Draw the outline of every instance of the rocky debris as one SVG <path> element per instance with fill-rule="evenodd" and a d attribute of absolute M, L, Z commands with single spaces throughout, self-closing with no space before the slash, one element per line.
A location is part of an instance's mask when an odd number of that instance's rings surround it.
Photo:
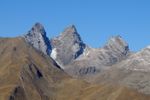
<path fill-rule="evenodd" d="M 82 68 L 79 70 L 79 74 L 82 75 L 84 75 L 90 73 L 94 74 L 96 72 L 96 68 L 94 67 L 89 67 L 87 68 Z"/>
<path fill-rule="evenodd" d="M 76 59 L 83 53 L 86 46 L 81 39 L 81 38 L 76 29 L 74 25 L 72 25 L 68 27 L 64 30 L 65 31 L 61 33 L 61 35 L 51 40 L 51 43 L 53 48 L 51 56 L 53 59 L 57 61 L 57 63 L 58 63 L 63 66 L 68 64 L 72 62 L 72 61 Z"/>
<path fill-rule="evenodd" d="M 130 88 L 133 88 L 137 90 L 142 93 L 146 94 L 150 94 L 150 80 L 149 76 L 150 76 L 149 72 L 135 71 L 131 71 L 133 72 L 129 74 L 128 72 L 129 75 L 126 75 L 126 77 L 124 77 L 122 81 L 119 82 L 120 84 L 126 86 Z"/>
<path fill-rule="evenodd" d="M 147 70 L 147 72 L 140 70 L 126 69 L 124 63 L 125 62 L 121 62 L 113 66 L 108 70 L 104 71 L 101 73 L 100 73 L 96 76 L 94 76 L 92 81 L 91 82 L 107 84 L 107 83 L 112 84 L 117 84 L 123 86 L 124 86 L 138 90 L 140 93 L 149 94 L 150 94 L 150 77 L 149 79 L 150 74 Z M 119 67 L 122 66 L 123 63 L 124 67 L 122 68 Z M 133 66 L 135 65 L 131 65 L 131 67 Z M 128 65 L 127 66 L 128 68 Z"/>
<path fill-rule="evenodd" d="M 44 28 L 40 23 L 36 23 L 26 35 L 24 35 L 25 40 L 33 46 L 33 47 L 47 55 L 50 55 L 51 51 L 51 45 L 47 36 L 46 35 L 45 29 Z"/>
<path fill-rule="evenodd" d="M 80 73 L 80 70 L 90 68 L 88 67 L 94 66 L 96 71 L 94 72 L 98 72 L 98 73 L 104 70 L 108 69 L 113 65 L 127 58 L 130 53 L 128 44 L 119 36 L 115 36 L 115 37 L 110 38 L 108 42 L 104 47 L 100 48 L 91 48 L 87 46 L 86 47 L 83 54 L 77 59 L 76 60 L 65 67 L 66 72 L 73 76 L 76 75 L 80 77 L 81 74 L 77 74 L 75 73 Z M 89 74 L 91 74 L 91 72 L 85 70 L 85 76 Z M 83 77 L 83 72 L 82 75 Z M 71 71 L 72 70 L 74 71 Z"/>
<path fill-rule="evenodd" d="M 102 72 L 95 76 L 95 78 L 93 78 L 96 83 L 106 83 L 117 84 L 122 85 L 127 87 L 136 89 L 137 90 L 142 93 L 146 94 L 150 94 L 150 77 L 149 79 L 150 73 L 150 50 L 149 46 L 136 53 L 132 53 L 127 59 L 123 60 L 120 62 L 115 64 L 108 70 Z"/>
<path fill-rule="evenodd" d="M 150 64 L 150 59 L 149 61 L 150 57 L 150 48 L 148 47 L 147 47 L 143 49 L 142 50 L 131 55 L 129 58 L 122 62 L 122 65 L 118 66 L 120 68 L 124 68 L 128 70 L 139 71 L 146 72 L 150 72 L 150 66 L 149 68 Z"/>

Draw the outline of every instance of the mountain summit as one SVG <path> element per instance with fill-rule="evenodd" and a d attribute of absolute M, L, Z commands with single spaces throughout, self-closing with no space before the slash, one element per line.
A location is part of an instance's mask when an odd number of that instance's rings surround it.
<path fill-rule="evenodd" d="M 24 37 L 26 41 L 32 45 L 34 46 L 32 47 L 34 47 L 38 50 L 42 52 L 47 55 L 50 55 L 51 51 L 51 47 L 48 37 L 46 36 L 46 32 L 43 26 L 41 25 L 43 24 L 37 23 L 28 31 L 28 32 Z"/>
<path fill-rule="evenodd" d="M 75 34 L 79 35 L 75 26 L 76 25 L 71 24 L 73 25 L 71 25 L 66 28 L 65 29 L 63 33 L 63 35 L 68 34 Z"/>
<path fill-rule="evenodd" d="M 78 34 L 77 30 L 74 25 L 71 25 L 67 27 L 61 34 L 61 35 L 51 40 L 51 43 L 53 48 L 52 52 L 51 57 L 57 61 L 60 65 L 64 65 L 68 64 L 77 58 L 83 53 L 86 46 L 81 39 L 80 35 Z"/>
<path fill-rule="evenodd" d="M 126 42 L 126 41 L 123 40 L 121 36 L 114 36 L 112 37 L 111 37 L 105 46 L 105 48 L 109 49 L 115 52 L 115 51 L 118 52 L 122 53 L 122 55 L 126 55 L 129 51 L 129 46 Z"/>

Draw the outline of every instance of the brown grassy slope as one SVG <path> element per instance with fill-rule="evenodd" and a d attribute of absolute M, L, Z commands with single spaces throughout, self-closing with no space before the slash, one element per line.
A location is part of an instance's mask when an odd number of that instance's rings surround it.
<path fill-rule="evenodd" d="M 99 85 L 97 86 L 93 86 L 86 89 L 84 91 L 81 97 L 81 100 L 150 100 L 150 96 L 145 95 L 137 92 L 137 91 L 124 87 L 115 86 L 103 85 L 99 86 Z"/>
<path fill-rule="evenodd" d="M 21 38 L 13 38 L 9 39 L 0 39 L 0 100 L 150 100 L 150 97 L 143 94 L 138 93 L 137 91 L 122 87 L 117 86 L 97 85 L 91 85 L 81 80 L 72 79 L 54 65 L 52 60 L 49 58 L 43 55 L 24 42 L 25 41 Z"/>
<path fill-rule="evenodd" d="M 13 38 L 11 39 L 0 39 L 0 100 L 12 99 L 13 100 L 15 97 L 15 100 L 27 100 L 25 99 L 33 100 L 48 99 L 53 98 L 54 94 L 53 91 L 55 91 L 55 84 L 59 83 L 62 79 L 68 78 L 68 76 L 55 66 L 52 62 L 52 60 L 44 56 L 25 43 L 23 39 L 19 38 Z"/>

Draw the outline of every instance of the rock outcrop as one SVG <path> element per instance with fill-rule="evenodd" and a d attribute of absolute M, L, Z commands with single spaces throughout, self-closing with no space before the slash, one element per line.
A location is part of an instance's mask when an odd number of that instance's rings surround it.
<path fill-rule="evenodd" d="M 74 25 L 72 25 L 68 27 L 64 30 L 65 31 L 61 33 L 61 35 L 51 40 L 51 43 L 53 48 L 51 56 L 56 62 L 63 66 L 64 66 L 70 63 L 76 59 L 81 55 L 82 55 L 86 46 L 81 39 L 81 38 L 76 29 Z"/>
<path fill-rule="evenodd" d="M 113 65 L 127 58 L 130 53 L 128 44 L 119 36 L 115 36 L 115 37 L 110 38 L 108 42 L 104 47 L 100 48 L 94 48 L 86 47 L 83 54 L 77 59 L 73 62 L 68 65 L 67 66 L 65 70 L 70 74 L 74 76 L 74 75 L 81 76 L 86 76 L 88 74 L 95 74 L 99 73 L 104 70 L 108 69 Z M 94 71 L 90 71 L 88 70 L 92 68 L 94 68 Z M 84 73 L 81 73 L 82 72 Z"/>
<path fill-rule="evenodd" d="M 150 77 L 149 79 L 150 73 L 150 50 L 149 46 L 145 48 L 138 52 L 132 53 L 127 59 L 123 60 L 120 62 L 115 64 L 108 70 L 104 71 L 98 75 L 93 77 L 94 81 L 94 82 L 101 83 L 106 83 L 117 84 L 122 85 L 127 87 L 136 89 L 137 90 L 142 93 L 146 94 L 150 94 Z"/>
<path fill-rule="evenodd" d="M 46 32 L 44 28 L 40 23 L 36 23 L 26 35 L 24 35 L 25 40 L 33 46 L 33 47 L 47 55 L 50 55 L 51 53 L 51 45 L 47 36 L 46 37 Z"/>

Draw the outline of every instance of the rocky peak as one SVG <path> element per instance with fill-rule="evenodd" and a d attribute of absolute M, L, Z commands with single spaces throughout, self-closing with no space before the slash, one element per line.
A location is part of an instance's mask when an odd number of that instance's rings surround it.
<path fill-rule="evenodd" d="M 47 36 L 46 35 L 46 33 L 44 28 L 42 24 L 38 23 L 36 23 L 32 28 L 30 31 L 33 31 L 31 33 L 39 34 Z"/>
<path fill-rule="evenodd" d="M 119 53 L 119 52 L 123 54 L 123 55 L 127 55 L 127 54 L 129 51 L 129 46 L 126 42 L 126 41 L 122 39 L 122 37 L 118 35 L 118 36 L 111 37 L 108 42 L 105 46 L 105 49 L 108 49 Z"/>
<path fill-rule="evenodd" d="M 46 36 L 46 32 L 43 26 L 41 25 L 43 24 L 37 23 L 28 31 L 28 32 L 24 37 L 26 41 L 32 45 L 33 45 L 33 47 L 47 55 L 50 55 L 51 51 L 51 47 L 48 37 Z"/>
<path fill-rule="evenodd" d="M 61 38 L 63 40 L 67 39 L 70 40 L 68 39 L 69 37 L 71 41 L 78 42 L 82 42 L 80 35 L 79 35 L 75 26 L 76 25 L 71 25 L 66 28 L 65 29 L 61 34 L 59 38 Z"/>
<path fill-rule="evenodd" d="M 75 25 L 71 25 L 69 26 L 65 29 L 63 33 L 77 33 L 77 29 L 76 29 Z"/>
<path fill-rule="evenodd" d="M 67 27 L 61 34 L 61 35 L 51 40 L 52 46 L 53 46 L 53 50 L 55 50 L 55 57 L 52 51 L 52 55 L 51 53 L 52 56 L 51 57 L 56 60 L 56 61 L 62 65 L 65 65 L 69 63 L 80 56 L 83 52 L 85 47 L 85 45 L 81 39 L 80 35 L 78 34 L 77 30 L 74 25 L 71 25 Z M 57 53 L 57 57 L 56 55 Z"/>

